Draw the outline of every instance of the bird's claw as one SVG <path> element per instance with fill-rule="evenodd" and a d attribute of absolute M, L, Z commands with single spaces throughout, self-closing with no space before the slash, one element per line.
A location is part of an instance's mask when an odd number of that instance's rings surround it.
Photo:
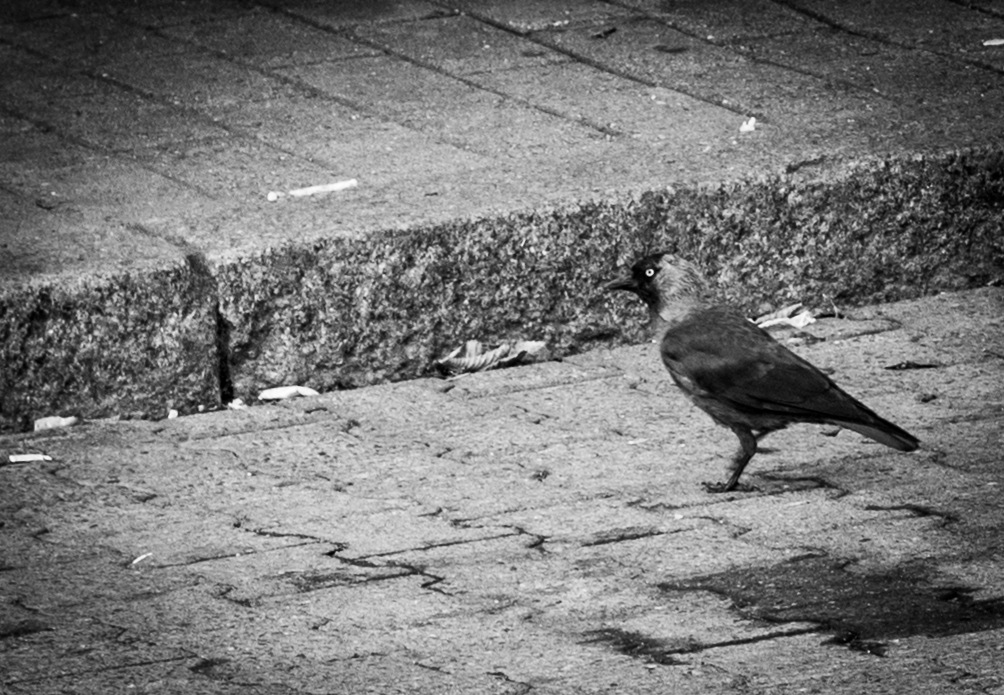
<path fill-rule="evenodd" d="M 730 492 L 751 492 L 759 490 L 755 486 L 742 483 L 737 483 L 731 486 L 726 482 L 703 482 L 702 485 L 706 492 L 716 494 Z"/>

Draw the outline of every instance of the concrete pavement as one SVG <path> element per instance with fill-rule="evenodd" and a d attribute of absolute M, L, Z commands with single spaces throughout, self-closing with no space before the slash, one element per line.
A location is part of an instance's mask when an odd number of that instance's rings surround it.
<path fill-rule="evenodd" d="M 557 355 L 638 340 L 624 305 L 593 296 L 593 287 L 619 263 L 656 246 L 670 246 L 695 259 L 737 299 L 749 305 L 787 301 L 858 303 L 978 286 L 1000 278 L 1004 59 L 1004 18 L 995 2 L 927 0 L 906 6 L 803 0 L 743 2 L 366 2 L 333 4 L 319 0 L 137 3 L 130 0 L 83 2 L 6 2 L 0 15 L 0 426 L 21 431 L 45 415 L 161 417 L 172 407 L 187 413 L 276 385 L 301 382 L 323 391 L 427 375 L 433 359 L 465 340 L 547 339 Z M 269 194 L 351 179 L 359 185 L 337 193 L 269 201 Z"/>
<path fill-rule="evenodd" d="M 755 693 L 1004 693 L 1000 646 L 1004 620 L 1000 507 L 1002 407 L 1002 164 L 1004 20 L 997 3 L 930 0 L 905 5 L 796 0 L 777 2 L 131 2 L 5 2 L 0 12 L 0 428 L 15 433 L 45 414 L 82 414 L 80 427 L 0 437 L 0 689 L 5 693 Z M 756 491 L 710 496 L 700 482 L 721 480 L 734 440 L 673 391 L 650 345 L 641 344 L 639 303 L 595 292 L 617 264 L 658 246 L 695 258 L 730 299 L 751 310 L 793 301 L 851 312 L 783 338 L 866 403 L 923 439 L 922 450 L 906 456 L 845 432 L 805 426 L 771 436 L 747 473 Z M 560 360 L 446 381 L 426 378 L 434 358 L 470 338 L 493 342 L 543 339 Z M 326 393 L 277 405 L 192 414 L 294 382 Z M 297 198 L 288 191 L 353 178 L 357 187 Z M 15 453 L 44 453 L 49 461 L 8 463 Z M 855 310 L 863 302 L 916 299 Z"/>
<path fill-rule="evenodd" d="M 651 345 L 596 350 L 560 361 L 443 380 L 423 379 L 164 421 L 97 421 L 64 430 L 0 437 L 0 453 L 45 453 L 52 461 L 0 466 L 0 690 L 11 695 L 59 693 L 750 693 L 1004 693 L 1004 554 L 1000 500 L 1004 420 L 1004 291 L 991 288 L 874 307 L 777 335 L 870 405 L 922 439 L 920 451 L 903 455 L 846 431 L 804 425 L 770 436 L 746 474 L 755 491 L 709 495 L 700 483 L 722 479 L 735 439 L 686 402 L 672 386 Z"/>

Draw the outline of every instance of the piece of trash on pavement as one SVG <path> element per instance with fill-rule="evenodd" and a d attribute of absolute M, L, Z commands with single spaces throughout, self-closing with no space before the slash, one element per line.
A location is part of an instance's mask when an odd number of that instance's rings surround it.
<path fill-rule="evenodd" d="M 1004 38 L 993 38 L 995 39 L 990 39 L 982 41 L 982 45 L 987 47 L 1000 46 L 1004 46 Z"/>
<path fill-rule="evenodd" d="M 808 310 L 799 302 L 782 308 L 759 317 L 754 320 L 755 324 L 762 328 L 767 328 L 779 325 L 784 325 L 796 328 L 802 328 L 816 320 Z"/>
<path fill-rule="evenodd" d="M 317 391 L 308 387 L 300 386 L 284 386 L 266 389 L 259 394 L 258 399 L 263 401 L 268 400 L 281 400 L 297 396 L 307 397 L 320 395 Z"/>
<path fill-rule="evenodd" d="M 351 179 L 341 181 L 290 190 L 285 192 L 275 191 L 268 191 L 267 198 L 271 203 L 282 197 L 288 196 L 295 197 L 303 197 L 317 194 L 344 190 L 358 186 L 358 179 Z"/>
<path fill-rule="evenodd" d="M 39 431 L 76 425 L 80 422 L 80 418 L 73 416 L 66 417 L 54 416 L 50 416 L 37 419 L 34 422 L 34 431 Z"/>
<path fill-rule="evenodd" d="M 739 131 L 744 133 L 749 132 L 754 132 L 756 124 L 756 117 L 751 117 L 747 120 L 740 126 Z"/>
<path fill-rule="evenodd" d="M 227 409 L 236 410 L 246 409 L 247 405 L 240 398 L 236 398 L 229 403 L 225 405 Z"/>
<path fill-rule="evenodd" d="M 152 556 L 154 553 L 149 552 L 141 555 L 135 558 L 129 565 L 133 566 Z"/>
<path fill-rule="evenodd" d="M 167 419 L 175 419 L 179 417 L 179 412 L 175 409 L 168 409 Z"/>
<path fill-rule="evenodd" d="M 10 463 L 23 463 L 43 461 L 52 461 L 52 457 L 44 454 L 36 453 L 28 453 L 24 454 L 11 454 L 7 457 Z"/>
<path fill-rule="evenodd" d="M 470 340 L 434 363 L 437 370 L 448 375 L 455 375 L 511 366 L 524 362 L 532 362 L 536 356 L 544 350 L 546 343 L 542 341 L 516 341 L 512 343 L 504 343 L 493 349 L 487 351 L 480 341 Z"/>
<path fill-rule="evenodd" d="M 884 367 L 885 370 L 891 370 L 927 369 L 936 368 L 942 366 L 934 363 L 920 363 L 910 360 L 908 360 Z"/>

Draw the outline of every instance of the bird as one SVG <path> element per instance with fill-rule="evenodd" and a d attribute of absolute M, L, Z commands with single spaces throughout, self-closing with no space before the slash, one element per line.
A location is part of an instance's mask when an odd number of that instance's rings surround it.
<path fill-rule="evenodd" d="M 795 354 L 731 306 L 716 303 L 706 280 L 694 264 L 666 251 L 647 254 L 604 286 L 607 291 L 628 291 L 640 297 L 648 307 L 649 322 L 663 362 L 674 382 L 696 406 L 706 412 L 715 422 L 731 430 L 739 439 L 740 447 L 732 459 L 729 478 L 723 483 L 704 483 L 708 492 L 729 492 L 737 489 L 742 473 L 757 450 L 758 441 L 766 435 L 795 423 L 831 424 L 854 431 L 901 452 L 915 451 L 920 443 L 916 437 L 882 417 L 840 388 L 833 380 L 809 362 Z"/>

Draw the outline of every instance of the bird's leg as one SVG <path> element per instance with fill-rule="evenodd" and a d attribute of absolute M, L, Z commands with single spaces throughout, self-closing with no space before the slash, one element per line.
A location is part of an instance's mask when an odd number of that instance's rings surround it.
<path fill-rule="evenodd" d="M 738 424 L 729 426 L 731 430 L 736 434 L 740 442 L 740 448 L 733 458 L 731 466 L 732 473 L 727 482 L 715 484 L 705 484 L 705 488 L 710 492 L 728 492 L 736 489 L 741 475 L 749 461 L 757 451 L 757 440 L 767 434 L 770 430 L 759 431 L 756 437 L 750 428 Z"/>
<path fill-rule="evenodd" d="M 734 456 L 731 467 L 732 472 L 722 491 L 730 491 L 735 489 L 746 466 L 757 450 L 757 440 L 767 432 L 762 432 L 755 436 L 749 428 L 736 425 L 732 429 L 739 439 L 740 443 L 740 448 Z"/>

